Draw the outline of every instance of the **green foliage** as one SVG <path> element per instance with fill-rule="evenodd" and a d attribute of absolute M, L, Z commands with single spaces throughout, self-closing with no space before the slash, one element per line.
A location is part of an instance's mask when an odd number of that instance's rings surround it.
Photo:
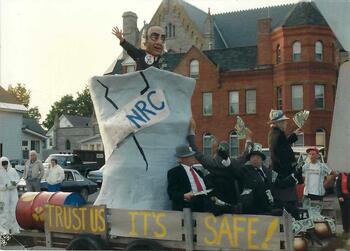
<path fill-rule="evenodd" d="M 78 96 L 75 100 L 72 95 L 67 95 L 63 96 L 60 100 L 55 102 L 52 106 L 44 122 L 43 121 L 43 126 L 49 129 L 54 125 L 55 120 L 56 116 L 59 117 L 63 114 L 72 115 L 82 116 L 86 117 L 91 116 L 93 110 L 93 106 L 89 90 L 87 85 L 82 92 L 77 92 Z"/>
<path fill-rule="evenodd" d="M 37 106 L 35 107 L 30 108 L 29 107 L 31 91 L 26 88 L 25 84 L 18 83 L 16 86 L 9 85 L 8 90 L 8 92 L 15 96 L 26 108 L 29 108 L 27 114 L 24 114 L 24 117 L 27 118 L 34 119 L 38 122 L 40 121 L 41 115 Z"/>
<path fill-rule="evenodd" d="M 8 87 L 8 92 L 13 95 L 27 108 L 28 108 L 30 100 L 30 96 L 31 92 L 26 88 L 25 84 L 17 83 L 17 85 L 13 87 L 14 86 L 10 85 Z"/>

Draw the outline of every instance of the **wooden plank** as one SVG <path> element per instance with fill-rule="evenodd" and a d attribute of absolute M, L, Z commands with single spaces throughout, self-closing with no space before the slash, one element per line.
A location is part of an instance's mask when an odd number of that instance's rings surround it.
<path fill-rule="evenodd" d="M 193 251 L 194 247 L 193 239 L 194 235 L 193 230 L 193 222 L 191 210 L 189 208 L 185 208 L 183 209 L 184 217 L 185 243 L 186 251 Z"/>
<path fill-rule="evenodd" d="M 110 225 L 110 235 L 126 237 L 136 237 L 146 239 L 173 240 L 181 242 L 183 233 L 182 224 L 183 212 L 173 211 L 138 210 L 116 209 L 109 209 L 110 215 L 109 214 Z"/>
<path fill-rule="evenodd" d="M 46 248 L 52 248 L 52 236 L 50 231 L 46 230 L 45 232 L 45 236 Z"/>
<path fill-rule="evenodd" d="M 278 217 L 261 215 L 230 215 L 228 214 L 217 217 L 211 214 L 205 213 L 194 213 L 193 215 L 196 220 L 197 226 L 195 232 L 197 235 L 197 246 L 205 246 L 209 248 L 231 249 L 252 250 L 280 250 L 280 218 Z"/>
<path fill-rule="evenodd" d="M 292 216 L 285 210 L 283 212 L 282 221 L 284 228 L 285 251 L 294 251 L 294 237 L 292 223 Z"/>

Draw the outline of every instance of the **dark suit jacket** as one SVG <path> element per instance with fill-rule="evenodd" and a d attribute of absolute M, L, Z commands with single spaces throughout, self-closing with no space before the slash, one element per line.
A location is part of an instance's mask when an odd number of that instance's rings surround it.
<path fill-rule="evenodd" d="M 199 151 L 195 143 L 195 135 L 188 135 L 187 139 L 192 150 L 196 152 L 195 156 L 199 163 L 206 169 L 211 173 L 207 177 L 207 179 L 210 187 L 214 188 L 214 195 L 221 200 L 225 202 L 233 205 L 237 203 L 240 192 L 240 176 L 237 172 L 237 169 L 245 164 L 247 155 L 248 155 L 253 145 L 252 141 L 248 143 L 245 150 L 243 154 L 237 158 L 230 158 L 232 164 L 228 167 L 223 166 L 222 161 L 223 160 L 220 156 L 216 155 L 214 157 L 206 155 Z"/>
<path fill-rule="evenodd" d="M 160 66 L 160 57 L 156 57 L 158 58 L 150 65 L 146 63 L 145 58 L 145 56 L 148 54 L 144 51 L 146 50 L 138 49 L 124 39 L 124 41 L 120 43 L 120 44 L 126 51 L 131 58 L 133 58 L 137 65 L 136 69 L 137 71 L 146 69 L 149 67 L 153 66 L 157 68 L 161 67 Z"/>
<path fill-rule="evenodd" d="M 253 197 L 252 204 L 247 207 L 244 213 L 255 214 L 259 214 L 270 213 L 272 206 L 268 199 L 266 192 L 268 190 L 272 191 L 273 186 L 272 183 L 272 174 L 271 170 L 262 165 L 262 168 L 267 178 L 263 179 L 255 167 L 249 164 L 241 168 L 240 170 L 243 181 L 243 188 L 252 190 Z"/>
<path fill-rule="evenodd" d="M 268 136 L 270 153 L 271 159 L 271 168 L 279 174 L 275 182 L 275 196 L 277 200 L 286 201 L 293 201 L 297 200 L 296 189 L 296 181 L 291 175 L 296 172 L 295 168 L 296 162 L 295 156 L 293 151 L 291 147 L 291 144 L 297 141 L 297 137 L 295 133 L 293 133 L 287 137 L 283 131 L 277 127 L 272 127 L 270 131 Z"/>
<path fill-rule="evenodd" d="M 191 205 L 185 201 L 183 195 L 188 192 L 192 191 L 191 185 L 189 179 L 185 170 L 183 166 L 179 165 L 169 170 L 167 174 L 168 185 L 167 190 L 169 197 L 169 198 L 172 202 L 172 209 L 182 211 L 184 207 L 191 207 L 192 209 L 192 205 Z M 203 174 L 198 170 L 195 170 L 200 177 L 203 178 Z M 194 210 L 197 211 L 202 211 L 200 210 Z"/>

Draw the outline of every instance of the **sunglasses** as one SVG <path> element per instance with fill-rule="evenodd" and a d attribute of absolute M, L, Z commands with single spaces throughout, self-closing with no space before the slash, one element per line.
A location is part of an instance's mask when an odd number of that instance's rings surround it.
<path fill-rule="evenodd" d="M 9 162 L 7 161 L 3 161 L 1 162 L 2 166 L 7 166 Z"/>

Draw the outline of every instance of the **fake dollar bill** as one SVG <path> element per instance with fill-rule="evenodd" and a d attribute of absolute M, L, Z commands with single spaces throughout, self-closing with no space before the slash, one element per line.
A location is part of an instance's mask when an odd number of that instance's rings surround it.
<path fill-rule="evenodd" d="M 247 132 L 248 132 L 248 128 L 246 127 L 244 122 L 241 117 L 237 116 L 237 122 L 234 128 L 235 128 L 237 135 L 238 139 L 242 139 L 246 138 Z"/>
<path fill-rule="evenodd" d="M 314 223 L 312 219 L 310 218 L 306 218 L 308 219 L 298 220 L 294 220 L 292 224 L 293 230 L 294 233 L 297 234 L 303 232 L 305 232 L 310 229 L 314 228 Z"/>
<path fill-rule="evenodd" d="M 294 115 L 293 120 L 298 127 L 301 128 L 302 128 L 305 123 L 305 122 L 308 118 L 310 112 L 306 110 L 304 110 L 299 112 Z"/>

